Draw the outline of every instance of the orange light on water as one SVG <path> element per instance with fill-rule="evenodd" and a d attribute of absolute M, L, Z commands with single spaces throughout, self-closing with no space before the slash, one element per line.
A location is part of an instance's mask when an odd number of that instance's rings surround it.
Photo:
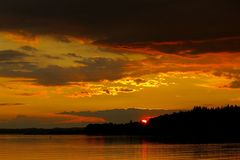
<path fill-rule="evenodd" d="M 143 124 L 147 124 L 148 122 L 146 119 L 142 119 L 141 121 Z"/>

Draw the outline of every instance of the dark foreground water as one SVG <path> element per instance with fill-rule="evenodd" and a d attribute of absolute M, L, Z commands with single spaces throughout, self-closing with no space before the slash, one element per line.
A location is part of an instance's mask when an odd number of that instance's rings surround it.
<path fill-rule="evenodd" d="M 240 144 L 203 144 L 199 145 L 179 144 L 164 144 L 154 143 L 129 137 L 99 137 L 77 136 L 45 136 L 6 135 L 0 135 L 0 160 L 196 160 L 200 159 L 205 160 L 211 160 L 215 159 L 220 160 L 240 160 Z"/>

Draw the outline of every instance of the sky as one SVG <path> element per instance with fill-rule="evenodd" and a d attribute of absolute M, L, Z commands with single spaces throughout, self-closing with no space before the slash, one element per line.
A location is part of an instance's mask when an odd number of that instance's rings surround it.
<path fill-rule="evenodd" d="M 240 0 L 204 0 L 198 1 L 184 0 L 62 0 L 9 0 L 0 2 L 0 123 L 0 127 L 9 128 L 34 127 L 61 127 L 81 126 L 90 123 L 106 122 L 110 121 L 123 122 L 130 120 L 138 120 L 144 116 L 152 117 L 154 112 L 160 114 L 168 111 L 185 110 L 197 105 L 210 106 L 222 106 L 228 104 L 240 104 L 240 23 L 239 19 L 240 13 Z M 98 112 L 111 113 L 119 118 L 113 119 Z M 134 111 L 131 117 L 126 118 L 120 113 Z M 142 115 L 138 114 L 140 109 Z"/>

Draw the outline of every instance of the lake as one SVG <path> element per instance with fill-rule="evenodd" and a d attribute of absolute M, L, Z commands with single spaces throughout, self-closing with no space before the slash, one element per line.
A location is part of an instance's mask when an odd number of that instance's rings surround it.
<path fill-rule="evenodd" d="M 54 135 L 49 136 L 45 135 L 0 135 L 0 159 L 3 160 L 160 160 L 208 160 L 218 159 L 225 160 L 235 160 L 240 159 L 240 144 L 198 144 L 200 145 L 192 144 L 166 144 L 154 143 L 139 139 L 138 138 L 118 136 L 112 137 L 91 136 L 75 135 L 68 135 L 64 136 Z"/>

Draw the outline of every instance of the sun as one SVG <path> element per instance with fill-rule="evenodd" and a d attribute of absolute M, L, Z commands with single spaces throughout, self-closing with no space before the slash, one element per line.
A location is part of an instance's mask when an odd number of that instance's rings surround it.
<path fill-rule="evenodd" d="M 147 124 L 149 122 L 145 119 L 142 119 L 141 122 L 143 124 Z"/>

